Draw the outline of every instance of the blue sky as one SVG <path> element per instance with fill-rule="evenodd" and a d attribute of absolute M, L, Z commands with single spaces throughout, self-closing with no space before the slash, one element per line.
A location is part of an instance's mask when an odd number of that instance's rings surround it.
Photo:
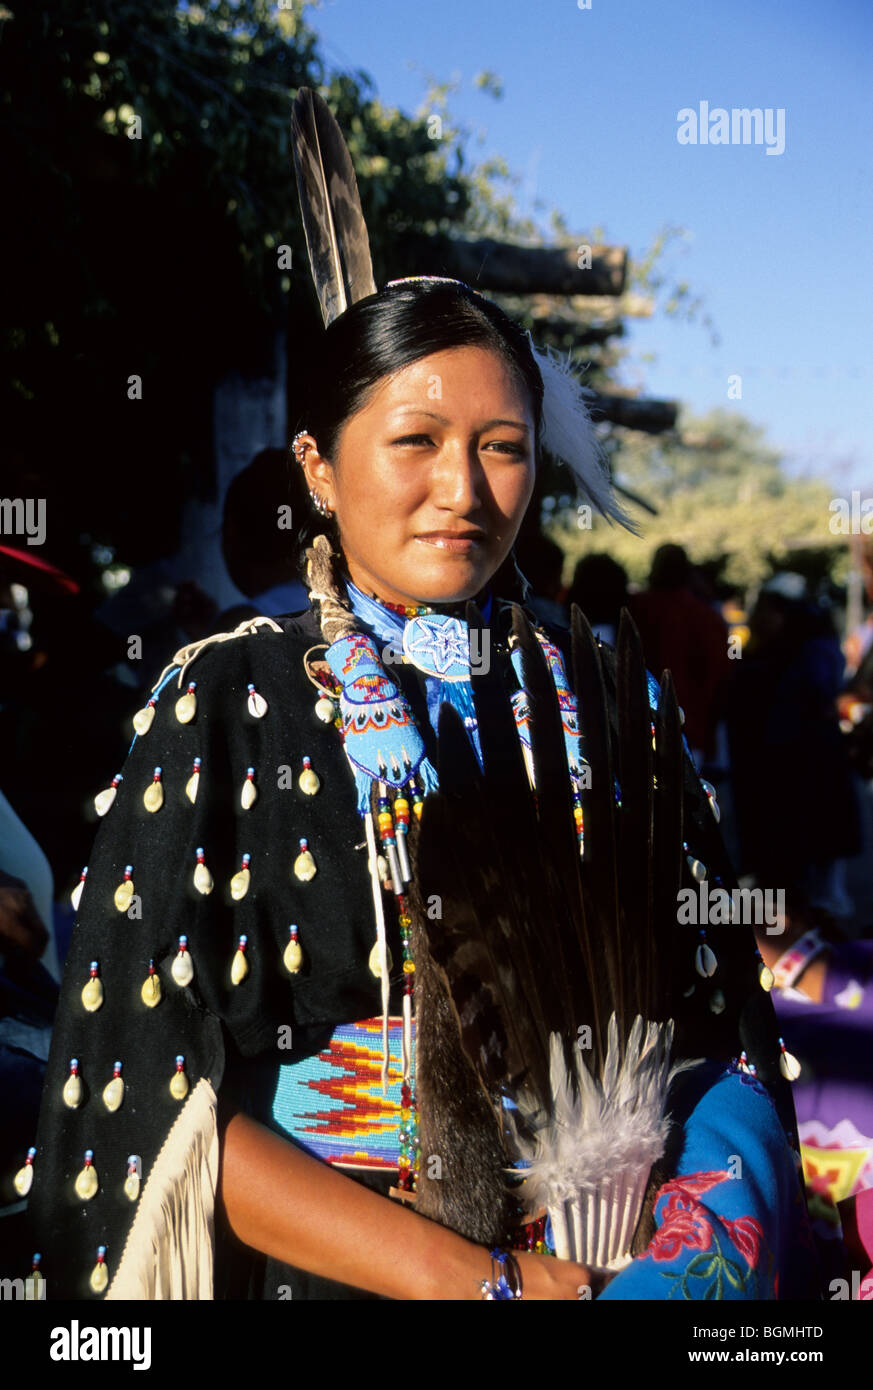
<path fill-rule="evenodd" d="M 330 65 L 367 71 L 382 101 L 414 112 L 423 100 L 427 75 L 461 81 L 449 107 L 456 120 L 485 133 L 475 155 L 501 154 L 524 179 L 518 210 L 532 215 L 533 196 L 560 210 L 575 233 L 600 224 L 609 240 L 640 254 L 663 225 L 682 225 L 689 235 L 672 250 L 665 266 L 702 298 L 722 341 L 715 349 L 704 327 L 658 318 L 628 321 L 634 355 L 655 352 L 657 364 L 628 368 L 625 380 L 643 383 L 647 394 L 679 400 L 696 413 L 718 405 L 741 411 L 762 426 L 793 468 L 827 477 L 838 491 L 854 486 L 873 494 L 873 360 L 870 325 L 873 308 L 873 99 L 873 5 L 870 0 L 729 0 L 590 0 L 590 10 L 571 0 L 326 0 L 308 15 Z M 713 108 L 758 107 L 785 111 L 785 151 L 769 156 L 762 145 L 679 145 L 677 113 L 704 100 Z M 472 87 L 473 76 L 487 68 L 502 78 L 505 93 L 499 102 Z M 728 400 L 728 376 L 742 376 L 742 401 Z"/>

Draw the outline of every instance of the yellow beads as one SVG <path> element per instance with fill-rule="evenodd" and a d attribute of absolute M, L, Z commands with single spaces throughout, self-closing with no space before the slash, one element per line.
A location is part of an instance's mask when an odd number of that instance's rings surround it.
<path fill-rule="evenodd" d="M 407 974 L 411 974 L 415 972 L 415 966 L 414 962 L 410 960 L 406 960 L 403 964 L 403 972 Z"/>

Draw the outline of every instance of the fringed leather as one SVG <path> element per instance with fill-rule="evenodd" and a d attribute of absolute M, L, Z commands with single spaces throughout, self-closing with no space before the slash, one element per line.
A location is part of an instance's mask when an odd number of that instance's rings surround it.
<path fill-rule="evenodd" d="M 106 1295 L 106 1300 L 211 1300 L 213 1296 L 214 1240 L 214 1211 L 219 1165 L 216 1093 L 207 1078 L 200 1079 L 167 1136 L 138 1200 L 138 1208 L 119 1264 Z"/>

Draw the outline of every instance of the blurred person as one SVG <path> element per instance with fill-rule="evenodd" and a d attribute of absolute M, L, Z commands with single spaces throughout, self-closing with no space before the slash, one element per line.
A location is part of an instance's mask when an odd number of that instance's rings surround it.
<path fill-rule="evenodd" d="M 628 604 L 628 577 L 624 568 L 606 552 L 584 555 L 576 564 L 572 583 L 568 593 L 568 604 L 576 603 L 588 619 L 596 636 L 610 645 L 616 644 L 620 611 Z"/>
<path fill-rule="evenodd" d="M 647 591 L 630 596 L 629 607 L 640 632 L 647 663 L 657 677 L 669 668 L 685 715 L 684 732 L 697 766 L 715 756 L 715 731 L 721 711 L 725 685 L 730 671 L 726 625 L 720 614 L 694 593 L 693 568 L 684 548 L 675 544 L 664 544 L 657 549 L 653 558 Z"/>
<path fill-rule="evenodd" d="M 804 892 L 811 904 L 843 917 L 853 910 L 844 890 L 844 861 L 860 851 L 858 808 L 849 763 L 840 728 L 836 703 L 843 681 L 843 659 L 830 614 L 804 597 L 801 577 L 781 575 L 764 587 L 750 616 L 750 637 L 741 661 L 735 662 L 728 709 L 733 788 L 743 867 L 765 885 Z M 772 796 L 778 797 L 778 815 L 773 815 Z"/>
<path fill-rule="evenodd" d="M 564 627 L 568 627 L 568 612 L 564 599 L 563 575 L 564 553 L 558 544 L 538 530 L 532 530 L 520 536 L 516 546 L 516 557 L 519 568 L 531 587 L 527 602 L 540 621 Z"/>

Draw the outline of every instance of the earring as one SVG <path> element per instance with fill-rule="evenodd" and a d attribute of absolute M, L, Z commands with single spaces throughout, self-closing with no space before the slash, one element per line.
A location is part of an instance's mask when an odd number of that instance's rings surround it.
<path fill-rule="evenodd" d="M 331 509 L 321 495 L 310 489 L 310 498 L 315 509 L 322 517 L 329 518 L 331 515 Z"/>
<path fill-rule="evenodd" d="M 305 429 L 295 434 L 292 444 L 292 449 L 299 465 L 304 466 L 305 456 L 308 445 L 303 441 L 306 434 Z M 331 515 L 331 510 L 323 498 L 315 490 L 310 489 L 310 497 L 315 510 L 323 517 L 328 519 Z"/>

